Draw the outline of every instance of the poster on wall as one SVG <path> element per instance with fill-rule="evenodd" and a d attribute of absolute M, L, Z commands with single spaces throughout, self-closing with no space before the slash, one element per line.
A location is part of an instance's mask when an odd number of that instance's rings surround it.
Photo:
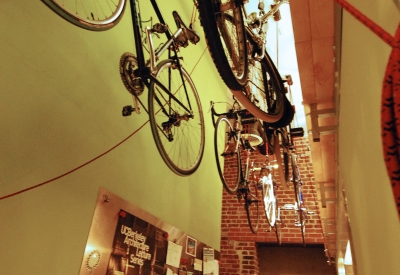
<path fill-rule="evenodd" d="M 170 225 L 103 188 L 100 188 L 89 234 L 83 257 L 79 275 L 97 274 L 108 275 L 203 275 L 201 266 L 204 248 L 213 250 L 213 260 L 215 256 L 219 257 L 219 252 L 212 249 L 200 241 L 190 236 L 171 225 Z"/>
<path fill-rule="evenodd" d="M 218 275 L 219 273 L 219 264 L 218 260 L 215 259 L 214 253 L 214 249 L 205 247 L 204 249 L 203 247 L 203 274 L 206 275 Z"/>

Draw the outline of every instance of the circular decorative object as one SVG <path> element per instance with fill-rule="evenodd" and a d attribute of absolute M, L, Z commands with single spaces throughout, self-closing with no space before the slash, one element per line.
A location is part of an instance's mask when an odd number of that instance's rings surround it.
<path fill-rule="evenodd" d="M 88 256 L 88 257 L 86 261 L 86 269 L 91 272 L 92 272 L 93 269 L 98 266 L 101 258 L 101 255 L 99 250 L 93 250 Z"/>

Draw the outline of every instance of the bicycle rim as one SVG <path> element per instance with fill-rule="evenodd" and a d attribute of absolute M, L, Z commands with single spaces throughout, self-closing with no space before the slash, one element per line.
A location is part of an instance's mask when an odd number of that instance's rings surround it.
<path fill-rule="evenodd" d="M 256 234 L 258 230 L 259 222 L 259 203 L 260 201 L 258 193 L 259 193 L 258 189 L 256 184 L 249 184 L 248 189 L 249 187 L 249 190 L 244 197 L 245 201 L 245 206 L 247 218 L 250 229 L 252 233 Z"/>
<path fill-rule="evenodd" d="M 222 79 L 229 88 L 235 90 L 239 90 L 243 88 L 246 83 L 248 74 L 247 59 L 246 36 L 245 32 L 243 15 L 241 6 L 237 7 L 234 0 L 230 0 L 222 1 L 198 0 L 199 17 L 204 31 L 208 47 L 216 67 Z"/>
<path fill-rule="evenodd" d="M 305 229 L 306 231 L 305 222 L 306 220 L 304 216 L 303 210 L 300 210 L 299 214 L 300 216 L 300 222 L 301 226 L 300 226 L 302 237 L 302 242 L 304 247 L 306 246 L 305 237 Z"/>
<path fill-rule="evenodd" d="M 300 227 L 302 238 L 303 246 L 306 246 L 305 237 L 305 224 L 307 220 L 305 212 L 303 209 L 304 208 L 303 203 L 303 199 L 302 188 L 300 184 L 300 173 L 297 166 L 294 153 L 292 153 L 292 164 L 294 169 L 293 170 L 293 180 L 295 192 L 296 204 L 297 204 Z"/>
<path fill-rule="evenodd" d="M 167 165 L 172 171 L 179 175 L 184 176 L 189 175 L 195 172 L 199 166 L 204 152 L 205 134 L 204 122 L 202 109 L 199 97 L 195 87 L 189 75 L 181 66 L 181 71 L 176 62 L 172 60 L 164 60 L 157 65 L 158 71 L 156 79 L 171 91 L 171 93 L 192 113 L 189 113 L 175 100 L 166 93 L 155 81 L 151 81 L 149 92 L 149 109 L 150 123 L 154 139 L 160 154 Z M 185 83 L 183 85 L 180 71 L 181 72 Z M 184 87 L 188 90 L 186 94 Z"/>
<path fill-rule="evenodd" d="M 276 200 L 274 194 L 272 181 L 271 183 L 267 177 L 268 176 L 264 176 L 262 180 L 262 186 L 261 190 L 262 190 L 263 203 L 266 216 L 268 222 L 271 227 L 275 227 L 276 217 Z"/>
<path fill-rule="evenodd" d="M 245 87 L 241 90 L 232 92 L 241 104 L 251 113 L 258 118 L 266 122 L 271 123 L 279 121 L 283 116 L 285 112 L 285 106 L 286 108 L 284 97 L 285 97 L 283 83 L 279 74 L 268 54 L 265 52 L 264 58 L 259 61 L 255 60 L 253 57 L 249 58 L 249 68 L 248 81 Z"/>
<path fill-rule="evenodd" d="M 220 116 L 217 121 L 215 126 L 214 139 L 214 145 L 215 157 L 219 174 L 225 190 L 231 194 L 235 194 L 237 190 L 240 181 L 241 173 L 241 156 L 239 148 L 236 151 L 236 144 L 237 138 L 233 129 L 229 121 L 226 116 Z"/>
<path fill-rule="evenodd" d="M 99 0 L 95 1 L 55 0 L 42 0 L 47 6 L 64 19 L 77 26 L 92 31 L 102 31 L 107 30 L 115 26 L 120 20 L 124 11 L 126 0 Z"/>

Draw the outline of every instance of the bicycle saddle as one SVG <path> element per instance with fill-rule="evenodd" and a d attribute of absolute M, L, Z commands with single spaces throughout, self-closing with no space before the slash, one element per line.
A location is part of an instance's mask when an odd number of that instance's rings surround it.
<path fill-rule="evenodd" d="M 182 28 L 183 32 L 177 37 L 177 41 L 181 46 L 186 47 L 188 46 L 188 39 L 192 44 L 196 44 L 200 39 L 200 37 L 193 29 L 186 27 L 186 26 L 179 15 L 176 11 L 173 11 L 173 16 L 175 21 L 178 28 Z"/>

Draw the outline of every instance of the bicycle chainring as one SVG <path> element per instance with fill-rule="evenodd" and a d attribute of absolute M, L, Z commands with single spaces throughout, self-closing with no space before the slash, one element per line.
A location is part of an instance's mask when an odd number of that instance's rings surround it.
<path fill-rule="evenodd" d="M 121 56 L 119 64 L 120 71 L 120 75 L 123 83 L 125 87 L 129 92 L 130 93 L 135 96 L 139 96 L 143 93 L 144 89 L 144 85 L 140 77 L 135 77 L 134 74 L 134 70 L 137 69 L 137 60 L 135 56 L 131 53 L 127 52 Z"/>

